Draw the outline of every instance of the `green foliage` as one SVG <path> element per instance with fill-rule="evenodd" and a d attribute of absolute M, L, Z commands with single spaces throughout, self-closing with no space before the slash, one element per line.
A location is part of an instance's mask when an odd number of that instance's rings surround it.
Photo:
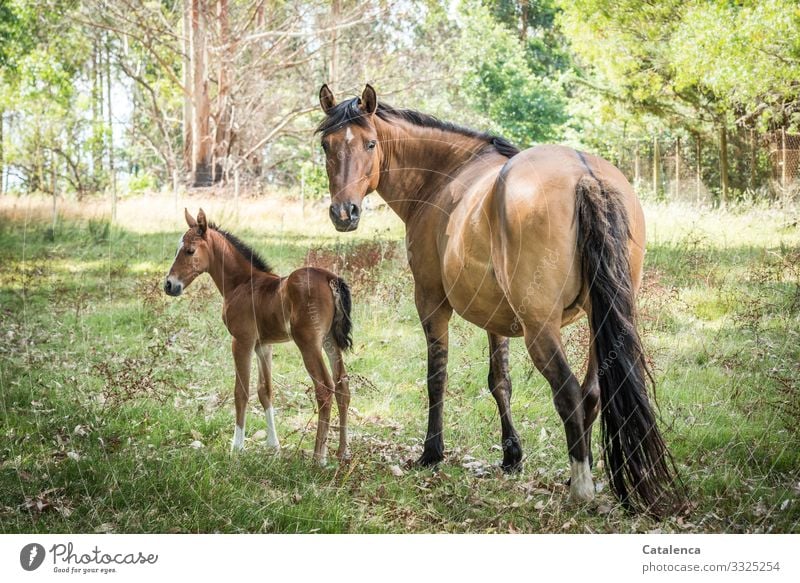
<path fill-rule="evenodd" d="M 131 193 L 138 193 L 151 192 L 157 190 L 158 186 L 158 179 L 152 174 L 146 171 L 141 171 L 128 177 L 127 188 Z"/>

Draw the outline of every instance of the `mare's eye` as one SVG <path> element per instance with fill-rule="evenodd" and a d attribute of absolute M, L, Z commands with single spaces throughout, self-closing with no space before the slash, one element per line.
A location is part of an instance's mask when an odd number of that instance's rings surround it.
<path fill-rule="evenodd" d="M 329 145 L 327 142 L 323 141 L 322 143 L 322 147 L 325 152 L 327 152 L 329 149 Z"/>
<path fill-rule="evenodd" d="M 376 144 L 376 140 L 371 140 L 367 142 L 366 147 L 367 150 L 372 150 L 375 148 Z"/>

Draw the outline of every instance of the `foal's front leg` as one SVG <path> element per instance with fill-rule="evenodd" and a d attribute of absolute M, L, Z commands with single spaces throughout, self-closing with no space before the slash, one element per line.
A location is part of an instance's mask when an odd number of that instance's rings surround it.
<path fill-rule="evenodd" d="M 249 384 L 250 368 L 254 346 L 254 341 L 245 341 L 235 338 L 232 342 L 232 350 L 235 366 L 236 376 L 234 390 L 236 417 L 236 423 L 231 447 L 232 451 L 243 449 L 245 426 L 245 418 L 247 403 L 249 395 Z"/>
<path fill-rule="evenodd" d="M 264 409 L 267 425 L 267 443 L 269 447 L 276 449 L 280 449 L 280 445 L 275 426 L 273 404 L 272 406 L 273 390 L 271 376 L 272 354 L 272 346 L 267 344 L 263 344 L 257 348 L 256 353 L 258 358 L 259 372 L 258 397 Z"/>

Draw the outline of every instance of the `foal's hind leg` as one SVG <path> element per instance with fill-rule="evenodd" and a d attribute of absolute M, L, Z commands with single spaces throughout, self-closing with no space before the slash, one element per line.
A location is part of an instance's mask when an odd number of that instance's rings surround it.
<path fill-rule="evenodd" d="M 267 344 L 263 344 L 256 349 L 259 368 L 259 376 L 258 393 L 259 399 L 265 412 L 267 427 L 267 442 L 268 446 L 276 449 L 280 449 L 280 445 L 275 426 L 273 405 L 272 404 L 273 390 L 271 376 L 272 354 L 272 346 Z"/>
<path fill-rule="evenodd" d="M 501 434 L 503 453 L 502 468 L 506 471 L 517 471 L 521 469 L 522 451 L 518 435 L 514 428 L 511 416 L 510 404 L 512 392 L 511 381 L 508 368 L 508 353 L 509 339 L 489 333 L 490 368 L 488 378 L 489 389 L 497 404 L 501 422 Z"/>
<path fill-rule="evenodd" d="M 551 387 L 555 406 L 563 422 L 565 429 L 571 470 L 570 489 L 570 497 L 577 501 L 591 501 L 594 496 L 594 488 L 592 480 L 584 425 L 585 417 L 581 387 L 569 366 L 561 344 L 560 331 L 560 323 L 553 323 L 542 326 L 526 326 L 525 333 L 526 346 L 535 365 L 547 380 Z"/>
<path fill-rule="evenodd" d="M 313 382 L 318 409 L 318 423 L 315 442 L 314 459 L 322 465 L 327 461 L 327 439 L 330 421 L 331 403 L 334 393 L 334 384 L 323 358 L 322 353 L 322 343 L 318 337 L 311 338 L 295 337 L 295 341 L 300 349 L 305 366 Z"/>
<path fill-rule="evenodd" d="M 349 380 L 347 376 L 341 350 L 335 343 L 334 339 L 329 336 L 325 339 L 324 347 L 327 354 L 333 375 L 339 420 L 339 447 L 337 457 L 341 460 L 346 460 L 349 456 L 347 430 L 347 422 L 350 397 Z"/>

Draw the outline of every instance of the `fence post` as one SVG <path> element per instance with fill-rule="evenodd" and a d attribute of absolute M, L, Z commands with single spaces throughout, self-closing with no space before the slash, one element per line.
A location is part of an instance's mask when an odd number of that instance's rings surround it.
<path fill-rule="evenodd" d="M 728 163 L 727 140 L 727 127 L 723 124 L 720 128 L 720 173 L 721 177 L 722 199 L 723 204 L 727 206 L 728 200 Z"/>
<path fill-rule="evenodd" d="M 785 192 L 787 185 L 787 166 L 786 143 L 786 132 L 785 128 L 782 128 L 782 138 L 781 173 L 781 184 L 782 188 Z"/>
<path fill-rule="evenodd" d="M 681 171 L 681 138 L 677 136 L 676 147 L 676 161 L 675 180 L 676 178 L 675 197 L 676 199 L 680 197 Z"/>
<path fill-rule="evenodd" d="M 639 142 L 638 139 L 635 143 L 634 173 L 634 184 L 637 188 L 641 181 L 640 162 L 640 149 Z"/>
<path fill-rule="evenodd" d="M 653 156 L 653 189 L 654 197 L 657 199 L 660 191 L 660 184 L 661 180 L 660 175 L 660 153 L 658 137 L 654 137 Z"/>
<path fill-rule="evenodd" d="M 702 144 L 702 140 L 701 136 L 697 133 L 696 140 L 696 200 L 699 205 L 701 195 L 702 175 L 701 162 Z"/>

